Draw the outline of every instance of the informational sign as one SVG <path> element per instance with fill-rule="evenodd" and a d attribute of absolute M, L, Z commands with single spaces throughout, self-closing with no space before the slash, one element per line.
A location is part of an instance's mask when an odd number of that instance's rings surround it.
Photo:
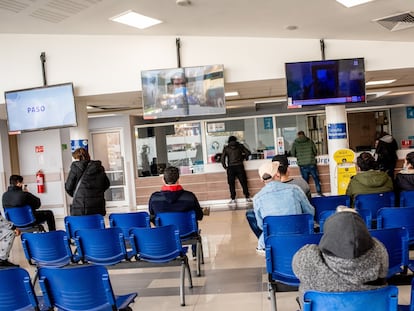
<path fill-rule="evenodd" d="M 337 164 L 337 185 L 338 195 L 345 194 L 349 183 L 352 176 L 356 175 L 357 171 L 356 166 L 354 162 L 355 154 L 352 150 L 348 149 L 338 149 L 333 156 L 334 160 Z"/>
<path fill-rule="evenodd" d="M 264 117 L 263 119 L 264 125 L 264 129 L 273 129 L 273 118 L 271 117 Z"/>
<path fill-rule="evenodd" d="M 38 153 L 43 153 L 44 151 L 44 146 L 42 145 L 40 146 L 35 146 L 35 152 Z"/>
<path fill-rule="evenodd" d="M 282 137 L 277 137 L 277 154 L 283 154 L 285 153 L 284 138 Z"/>
<path fill-rule="evenodd" d="M 207 130 L 209 133 L 214 132 L 221 132 L 225 131 L 225 123 L 223 122 L 219 122 L 215 123 L 208 123 L 207 126 Z"/>
<path fill-rule="evenodd" d="M 71 140 L 71 152 L 73 152 L 78 148 L 86 148 L 84 149 L 88 150 L 88 140 L 86 139 L 82 139 L 78 140 Z"/>
<path fill-rule="evenodd" d="M 406 111 L 407 119 L 411 119 L 414 118 L 414 107 L 406 107 Z"/>
<path fill-rule="evenodd" d="M 346 127 L 346 123 L 331 123 L 333 124 L 328 124 L 328 139 L 346 139 L 347 137 Z"/>

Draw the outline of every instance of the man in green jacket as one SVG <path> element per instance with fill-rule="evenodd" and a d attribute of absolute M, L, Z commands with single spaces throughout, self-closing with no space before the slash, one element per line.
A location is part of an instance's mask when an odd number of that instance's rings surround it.
<path fill-rule="evenodd" d="M 311 175 L 315 183 L 316 190 L 319 195 L 323 195 L 322 192 L 316 162 L 317 149 L 315 144 L 310 138 L 306 137 L 303 131 L 298 131 L 297 137 L 293 143 L 291 150 L 291 155 L 297 158 L 297 163 L 300 169 L 300 172 L 303 178 L 307 182 L 309 182 L 309 176 Z"/>

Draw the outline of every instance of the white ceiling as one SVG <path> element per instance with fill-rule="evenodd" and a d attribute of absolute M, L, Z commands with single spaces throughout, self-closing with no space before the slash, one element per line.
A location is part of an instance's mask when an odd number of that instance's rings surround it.
<path fill-rule="evenodd" d="M 392 31 L 373 21 L 374 20 L 399 13 L 414 11 L 414 0 L 378 0 L 349 9 L 343 6 L 334 0 L 191 0 L 190 6 L 178 6 L 174 0 L 0 0 L 0 33 L 21 34 L 140 35 L 157 36 L 161 35 L 176 36 L 230 36 L 292 38 L 337 39 L 394 41 L 414 42 L 414 28 Z M 163 23 L 145 30 L 140 30 L 113 22 L 108 19 L 127 10 L 131 10 L 163 21 Z M 105 107 L 105 103 L 109 103 L 113 106 L 118 96 L 122 96 L 120 107 L 125 106 L 125 101 L 137 100 L 137 93 L 133 93 L 88 97 L 89 100 L 96 99 L 95 105 Z M 256 87 L 254 82 L 236 85 L 242 93 L 249 93 L 247 98 L 262 98 L 261 89 L 267 89 L 265 81 L 261 81 L 263 87 Z M 414 85 L 414 74 L 407 78 L 407 71 L 395 73 L 404 76 L 406 80 L 400 85 L 409 86 Z M 281 87 L 272 96 L 285 96 L 284 81 L 279 81 Z M 296 26 L 297 30 L 288 30 L 288 26 Z M 275 81 L 267 81 L 274 86 Z"/>

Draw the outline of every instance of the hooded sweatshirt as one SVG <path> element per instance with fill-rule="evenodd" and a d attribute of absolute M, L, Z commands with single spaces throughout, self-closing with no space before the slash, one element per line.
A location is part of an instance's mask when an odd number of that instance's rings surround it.
<path fill-rule="evenodd" d="M 155 215 L 159 213 L 166 212 L 185 212 L 193 210 L 195 211 L 197 221 L 198 220 L 202 220 L 203 216 L 203 212 L 201 208 L 197 198 L 192 192 L 184 190 L 181 185 L 177 184 L 172 185 L 164 185 L 161 190 L 153 193 L 150 198 L 149 203 L 149 211 L 152 222 L 155 218 Z"/>
<path fill-rule="evenodd" d="M 348 185 L 346 192 L 347 195 L 351 196 L 352 202 L 357 194 L 364 194 L 377 193 L 388 192 L 393 191 L 393 182 L 391 178 L 385 172 L 374 170 L 367 171 L 362 171 L 352 177 Z"/>
<path fill-rule="evenodd" d="M 228 145 L 223 148 L 223 150 L 221 160 L 222 166 L 226 169 L 230 166 L 236 166 L 243 165 L 243 161 L 248 159 L 248 156 L 252 153 L 243 145 L 236 141 L 229 141 Z"/>
<path fill-rule="evenodd" d="M 302 302 L 303 293 L 309 290 L 332 292 L 339 291 L 353 291 L 374 289 L 385 285 L 385 281 L 388 271 L 388 254 L 386 249 L 381 242 L 371 236 L 363 220 L 357 213 L 346 211 L 336 213 L 327 220 L 324 227 L 324 234 L 319 245 L 310 244 L 303 247 L 296 253 L 293 259 L 292 264 L 293 271 L 300 281 L 299 291 Z"/>
<path fill-rule="evenodd" d="M 313 141 L 309 138 L 305 136 L 298 136 L 292 144 L 291 153 L 292 156 L 297 158 L 297 164 L 300 166 L 312 165 L 316 165 L 316 160 L 315 156 L 317 155 L 317 150 L 316 146 Z"/>

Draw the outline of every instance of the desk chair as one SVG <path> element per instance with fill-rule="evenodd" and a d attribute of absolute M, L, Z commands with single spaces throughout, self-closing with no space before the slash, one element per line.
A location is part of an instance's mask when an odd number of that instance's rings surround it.
<path fill-rule="evenodd" d="M 28 205 L 25 206 L 4 208 L 5 218 L 10 221 L 19 229 L 23 232 L 46 232 L 43 225 L 44 221 L 42 224 L 37 223 L 32 208 Z"/>
<path fill-rule="evenodd" d="M 189 287 L 193 288 L 191 273 L 189 266 L 188 259 L 186 254 L 187 248 L 182 246 L 180 237 L 178 231 L 174 225 L 168 225 L 152 228 L 133 228 L 130 230 L 131 244 L 136 254 L 137 261 L 162 264 L 167 264 L 176 260 L 181 264 L 180 279 L 180 298 L 181 306 L 185 306 L 185 294 L 184 290 L 185 276 L 186 270 L 188 274 Z"/>
<path fill-rule="evenodd" d="M 115 295 L 112 287 L 107 269 L 103 266 L 93 265 L 79 265 L 75 266 L 67 266 L 62 268 L 50 267 L 43 267 L 39 268 L 39 283 L 44 299 L 46 306 L 53 307 L 59 310 L 72 311 L 95 311 L 132 310 L 129 306 L 135 299 L 138 293 L 135 292 L 119 296 Z"/>
<path fill-rule="evenodd" d="M 201 264 L 204 264 L 204 259 L 202 243 L 202 239 L 194 211 L 190 211 L 186 212 L 166 212 L 160 213 L 156 215 L 155 222 L 156 226 L 175 225 L 179 231 L 181 241 L 183 245 L 195 245 L 196 250 L 195 253 L 197 268 L 197 276 L 201 276 Z"/>
<path fill-rule="evenodd" d="M 265 240 L 266 250 L 266 268 L 268 275 L 268 284 L 272 311 L 276 311 L 277 309 L 276 295 L 278 282 L 280 283 L 295 287 L 299 286 L 299 281 L 295 275 L 292 268 L 292 259 L 296 252 L 303 246 L 307 244 L 318 244 L 323 234 L 319 233 L 312 234 L 275 235 L 270 236 Z"/>
<path fill-rule="evenodd" d="M 381 288 L 361 291 L 343 292 L 330 292 L 308 291 L 304 293 L 304 300 L 303 311 L 365 311 L 369 310 L 382 311 L 397 311 L 398 297 L 398 288 L 395 286 L 387 286 Z"/>

